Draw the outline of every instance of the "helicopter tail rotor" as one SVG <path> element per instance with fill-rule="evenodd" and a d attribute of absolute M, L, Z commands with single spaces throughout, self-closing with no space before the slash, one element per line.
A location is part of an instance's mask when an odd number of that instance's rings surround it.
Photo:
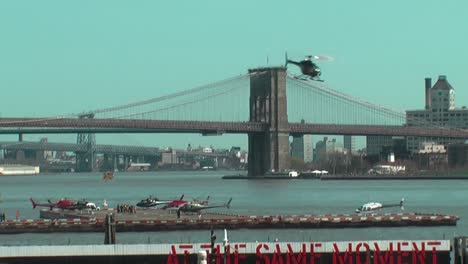
<path fill-rule="evenodd" d="M 289 60 L 288 59 L 287 52 L 285 52 L 285 67 L 287 67 Z"/>

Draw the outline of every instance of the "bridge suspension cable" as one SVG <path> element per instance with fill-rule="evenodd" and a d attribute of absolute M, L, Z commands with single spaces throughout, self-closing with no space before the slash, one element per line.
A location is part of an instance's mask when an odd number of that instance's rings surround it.
<path fill-rule="evenodd" d="M 303 115 L 314 116 L 307 122 L 312 122 L 319 123 L 323 122 L 327 123 L 352 124 L 387 124 L 400 125 L 405 123 L 406 115 L 404 111 L 395 110 L 368 102 L 331 89 L 313 82 L 298 79 L 289 75 L 287 79 L 289 89 L 295 87 L 299 88 L 301 94 L 296 96 L 297 98 L 291 98 L 291 100 L 302 101 L 306 100 L 301 108 L 307 107 L 311 109 L 300 109 L 299 112 L 303 114 L 301 118 L 307 118 Z M 287 107 L 292 107 L 289 103 Z"/>
<path fill-rule="evenodd" d="M 251 74 L 244 74 L 216 82 L 204 85 L 187 90 L 146 100 L 123 105 L 100 109 L 95 110 L 90 112 L 100 116 L 104 114 L 108 114 L 110 118 L 119 118 L 135 116 L 157 112 L 163 109 L 171 109 L 180 106 L 186 105 L 191 103 L 203 101 L 204 99 L 208 99 L 221 94 L 232 91 L 229 85 L 246 79 Z M 151 108 L 157 104 L 162 105 L 166 102 L 170 101 L 174 101 L 184 97 L 188 97 L 193 96 L 186 102 L 180 102 L 174 103 L 168 106 L 145 109 L 140 109 L 144 106 L 151 105 Z M 216 95 L 206 95 L 205 98 L 199 98 L 200 94 L 214 92 Z M 133 109 L 133 113 L 121 113 Z M 116 114 L 116 112 L 120 112 L 120 114 Z"/>

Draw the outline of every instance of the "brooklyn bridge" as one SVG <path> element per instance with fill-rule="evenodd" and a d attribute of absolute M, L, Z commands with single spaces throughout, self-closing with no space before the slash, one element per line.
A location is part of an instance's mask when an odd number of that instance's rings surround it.
<path fill-rule="evenodd" d="M 425 124 L 407 126 L 408 121 L 404 111 L 392 109 L 365 101 L 332 89 L 315 81 L 305 80 L 289 74 L 285 67 L 251 68 L 247 73 L 217 82 L 179 92 L 142 101 L 75 114 L 36 118 L 26 117 L 0 117 L 0 134 L 18 134 L 21 140 L 23 134 L 35 134 L 74 133 L 78 134 L 77 143 L 87 149 L 80 156 L 80 160 L 92 160 L 92 156 L 96 152 L 95 133 L 200 133 L 204 135 L 232 133 L 248 135 L 248 175 L 252 177 L 263 174 L 268 171 L 283 171 L 289 168 L 289 135 L 313 134 L 315 135 L 396 136 L 444 137 L 449 138 L 468 138 L 468 131 L 460 129 L 432 126 Z"/>

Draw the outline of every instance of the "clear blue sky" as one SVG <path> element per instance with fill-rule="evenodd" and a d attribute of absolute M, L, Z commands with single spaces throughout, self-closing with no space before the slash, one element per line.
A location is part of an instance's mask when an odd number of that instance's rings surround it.
<path fill-rule="evenodd" d="M 243 73 L 249 68 L 265 65 L 267 55 L 271 65 L 284 64 L 284 51 L 299 59 L 306 54 L 324 54 L 336 57 L 333 63 L 320 63 L 327 83 L 332 88 L 375 103 L 398 109 L 421 109 L 424 104 L 424 78 L 444 74 L 455 89 L 457 106 L 468 105 L 468 26 L 468 1 L 417 0 L 413 1 L 396 0 L 392 1 L 359 0 L 353 1 L 213 1 L 119 1 L 115 0 L 37 1 L 6 0 L 0 2 L 0 115 L 4 117 L 17 116 L 46 116 L 73 113 L 142 100 L 187 89 Z M 145 144 L 150 140 L 157 146 L 172 141 L 175 146 L 185 146 L 189 141 L 194 145 L 201 145 L 211 141 L 217 146 L 247 145 L 246 137 L 230 136 L 203 138 L 199 135 L 181 136 L 170 135 L 155 137 L 140 135 L 99 136 L 100 143 L 133 144 Z M 76 141 L 76 136 L 61 136 L 68 141 Z M 0 140 L 17 139 L 10 136 L 0 136 Z M 42 136 L 26 136 L 32 140 Z"/>

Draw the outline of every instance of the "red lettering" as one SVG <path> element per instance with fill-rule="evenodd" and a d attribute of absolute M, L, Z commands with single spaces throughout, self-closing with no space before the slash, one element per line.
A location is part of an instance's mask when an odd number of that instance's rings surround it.
<path fill-rule="evenodd" d="M 317 244 L 311 243 L 310 246 L 310 264 L 315 264 L 315 258 L 316 258 L 320 259 L 321 255 L 321 253 L 315 253 L 315 252 L 314 248 L 317 247 L 317 248 L 322 247 L 322 244 L 320 243 L 315 243 Z"/>
<path fill-rule="evenodd" d="M 356 247 L 356 264 L 361 264 L 361 251 L 360 253 L 361 247 L 364 247 L 366 251 L 364 252 L 366 252 L 365 256 L 366 256 L 365 260 L 365 264 L 369 264 L 368 260 L 370 255 L 370 249 L 368 244 L 364 242 L 365 243 L 358 243 Z"/>
<path fill-rule="evenodd" d="M 180 246 L 179 244 L 179 249 L 193 249 L 193 245 L 189 244 L 181 244 Z"/>
<path fill-rule="evenodd" d="M 226 264 L 231 264 L 231 257 L 230 246 L 228 245 L 224 247 L 224 253 L 223 255 L 226 260 Z"/>
<path fill-rule="evenodd" d="M 190 252 L 186 249 L 193 249 L 193 245 L 189 244 L 181 244 L 180 246 L 179 244 L 179 249 L 184 249 L 184 264 L 189 264 L 190 262 Z"/>
<path fill-rule="evenodd" d="M 433 248 L 432 246 L 432 264 L 436 264 L 437 262 L 437 253 L 435 245 Z"/>
<path fill-rule="evenodd" d="M 425 246 L 424 242 L 421 242 L 421 247 L 420 251 L 415 241 L 411 244 L 413 245 L 412 254 L 412 263 L 415 264 L 418 262 L 419 259 L 419 263 L 426 263 L 426 257 Z"/>
<path fill-rule="evenodd" d="M 239 253 L 238 249 L 241 248 L 246 248 L 246 245 L 244 244 L 238 245 L 236 244 L 234 248 L 235 248 L 234 259 L 234 264 L 239 264 L 239 260 L 244 260 L 246 259 L 246 255 L 244 253 L 240 254 Z"/>
<path fill-rule="evenodd" d="M 281 250 L 279 244 L 276 244 L 276 249 L 273 254 L 271 262 L 273 264 L 284 264 L 284 260 L 283 259 Z"/>
<path fill-rule="evenodd" d="M 298 254 L 297 258 L 295 257 L 294 252 L 292 248 L 291 244 L 287 244 L 288 251 L 287 258 L 287 264 L 290 264 L 291 262 L 290 260 L 292 259 L 292 263 L 295 264 L 300 264 L 302 261 L 302 264 L 306 264 L 306 257 L 307 259 L 306 252 L 306 244 L 302 244 L 302 249 Z"/>
<path fill-rule="evenodd" d="M 178 264 L 178 261 L 176 249 L 174 245 L 171 245 L 171 251 L 168 256 L 168 258 L 166 264 Z"/>
<path fill-rule="evenodd" d="M 211 248 L 211 244 L 201 244 L 200 247 L 202 249 L 210 249 Z"/>
<path fill-rule="evenodd" d="M 222 259 L 221 254 L 220 245 L 218 245 L 214 248 L 216 248 L 216 263 L 219 264 L 221 263 Z"/>
<path fill-rule="evenodd" d="M 350 243 L 348 243 L 348 249 L 344 252 L 344 256 L 341 256 L 341 254 L 336 243 L 333 243 L 333 249 L 334 247 L 333 254 L 333 264 L 340 263 L 340 264 L 349 263 L 353 263 L 352 256 L 352 244 Z"/>
<path fill-rule="evenodd" d="M 388 249 L 385 253 L 385 255 L 383 256 L 381 251 L 377 242 L 374 242 L 374 249 L 375 247 L 374 256 L 374 264 L 381 264 L 394 263 L 393 250 L 393 243 L 391 242 L 389 242 Z"/>
<path fill-rule="evenodd" d="M 402 258 L 408 258 L 409 254 L 407 251 L 402 251 L 402 245 L 405 246 L 409 245 L 408 244 L 408 242 L 401 242 L 403 243 L 398 242 L 397 245 L 397 264 L 410 264 L 407 262 L 401 262 L 405 259 Z"/>
<path fill-rule="evenodd" d="M 262 263 L 266 264 L 270 264 L 270 260 L 268 256 L 263 254 L 262 255 L 261 249 L 269 250 L 269 248 L 267 244 L 258 244 L 256 248 L 256 255 L 257 257 L 256 264 L 262 264 Z"/>

